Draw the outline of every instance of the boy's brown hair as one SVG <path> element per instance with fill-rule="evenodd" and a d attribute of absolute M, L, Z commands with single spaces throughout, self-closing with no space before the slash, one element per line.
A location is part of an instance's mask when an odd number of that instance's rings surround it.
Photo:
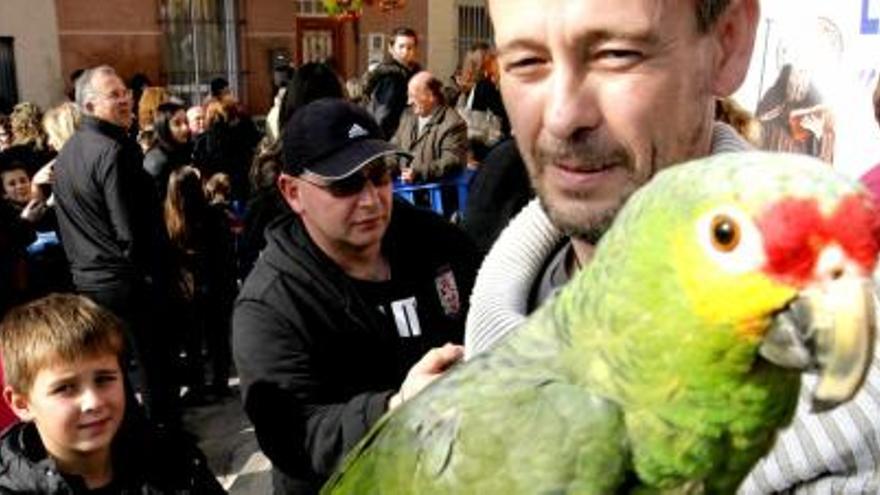
<path fill-rule="evenodd" d="M 0 325 L 0 352 L 2 356 L 5 381 L 16 393 L 28 394 L 39 371 L 56 363 L 75 362 L 88 358 L 111 354 L 119 357 L 123 347 L 122 324 L 119 319 L 87 298 L 70 294 L 53 294 L 10 310 Z"/>

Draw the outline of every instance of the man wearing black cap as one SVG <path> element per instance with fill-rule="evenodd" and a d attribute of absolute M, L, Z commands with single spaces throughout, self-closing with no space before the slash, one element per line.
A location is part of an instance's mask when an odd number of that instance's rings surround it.
<path fill-rule="evenodd" d="M 293 115 L 283 134 L 283 170 L 277 184 L 293 214 L 280 218 L 267 228 L 267 244 L 241 291 L 234 313 L 233 347 L 246 412 L 254 424 L 261 448 L 273 463 L 274 493 L 315 493 L 341 459 L 382 415 L 413 396 L 462 356 L 461 342 L 468 298 L 475 273 L 475 250 L 466 235 L 434 214 L 392 200 L 390 169 L 404 154 L 383 139 L 378 125 L 364 109 L 339 99 L 321 99 L 302 108 Z"/>

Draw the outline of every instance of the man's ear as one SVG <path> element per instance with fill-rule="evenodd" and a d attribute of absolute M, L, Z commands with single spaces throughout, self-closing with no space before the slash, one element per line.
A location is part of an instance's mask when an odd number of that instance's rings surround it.
<path fill-rule="evenodd" d="M 303 206 L 300 197 L 300 182 L 296 177 L 283 173 L 278 176 L 277 183 L 279 191 L 287 204 L 296 214 L 301 214 L 303 210 Z"/>
<path fill-rule="evenodd" d="M 715 38 L 717 49 L 717 54 L 714 67 L 713 90 L 714 95 L 720 97 L 728 96 L 737 90 L 745 78 L 751 61 L 760 14 L 759 0 L 731 0 L 729 5 L 716 21 L 709 34 Z"/>
<path fill-rule="evenodd" d="M 7 385 L 3 387 L 3 399 L 19 419 L 23 421 L 29 421 L 33 420 L 33 415 L 31 412 L 26 394 L 22 394 L 14 391 L 10 386 Z"/>

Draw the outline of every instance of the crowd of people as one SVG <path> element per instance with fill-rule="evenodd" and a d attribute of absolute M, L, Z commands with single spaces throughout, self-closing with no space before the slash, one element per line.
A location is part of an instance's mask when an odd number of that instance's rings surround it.
<path fill-rule="evenodd" d="M 6 402 L 20 421 L 0 438 L 0 493 L 83 493 L 96 489 L 183 493 L 222 493 L 181 425 L 181 409 L 227 397 L 231 372 L 239 375 L 242 405 L 273 468 L 274 493 L 316 493 L 342 458 L 382 415 L 406 402 L 457 362 L 491 348 L 590 261 L 592 251 L 625 200 L 660 169 L 695 157 L 749 149 L 751 119 L 726 98 L 742 83 L 751 56 L 759 12 L 758 0 L 651 3 L 614 4 L 585 0 L 490 2 L 498 51 L 484 43 L 473 46 L 450 87 L 418 65 L 418 34 L 405 27 L 390 33 L 387 60 L 357 81 L 344 82 L 328 63 L 308 63 L 296 69 L 279 93 L 262 130 L 243 110 L 224 79 L 215 79 L 204 101 L 187 102 L 141 78 L 129 85 L 108 65 L 78 72 L 72 99 L 43 113 L 32 103 L 19 103 L 9 117 L 0 115 L 0 314 L 9 312 L 0 327 Z M 829 493 L 880 491 L 872 460 L 880 457 L 876 365 L 857 399 L 835 411 L 813 414 L 804 409 L 741 488 L 745 494 L 810 488 Z M 467 211 L 459 224 L 394 197 L 393 184 L 443 180 L 469 167 L 476 170 Z M 170 454 L 144 460 L 145 445 Z"/>

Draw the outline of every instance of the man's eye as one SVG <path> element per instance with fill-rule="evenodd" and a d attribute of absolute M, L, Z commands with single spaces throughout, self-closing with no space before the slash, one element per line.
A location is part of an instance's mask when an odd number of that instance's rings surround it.
<path fill-rule="evenodd" d="M 537 57 L 524 57 L 515 59 L 507 63 L 506 70 L 509 72 L 526 71 L 534 69 L 545 63 L 544 59 Z"/>
<path fill-rule="evenodd" d="M 638 63 L 644 59 L 644 53 L 635 50 L 619 49 L 605 49 L 597 52 L 594 56 L 594 60 L 598 63 L 613 68 L 624 67 Z"/>

